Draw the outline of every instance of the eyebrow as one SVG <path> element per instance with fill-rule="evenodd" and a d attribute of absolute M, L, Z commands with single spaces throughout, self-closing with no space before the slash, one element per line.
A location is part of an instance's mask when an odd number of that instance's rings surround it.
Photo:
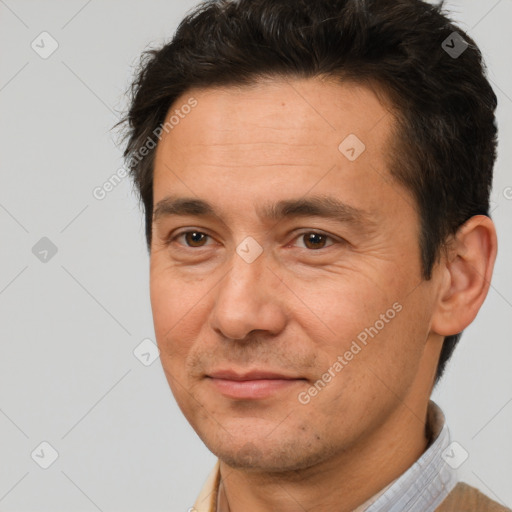
<path fill-rule="evenodd" d="M 374 224 L 368 212 L 349 205 L 332 196 L 321 195 L 304 198 L 281 200 L 277 202 L 258 206 L 257 213 L 262 218 L 274 221 L 278 221 L 289 218 L 302 217 L 322 217 L 360 226 Z M 153 222 L 157 222 L 163 218 L 171 216 L 187 216 L 210 217 L 222 220 L 221 214 L 217 212 L 214 206 L 205 200 L 189 197 L 167 196 L 156 204 L 153 211 Z"/>

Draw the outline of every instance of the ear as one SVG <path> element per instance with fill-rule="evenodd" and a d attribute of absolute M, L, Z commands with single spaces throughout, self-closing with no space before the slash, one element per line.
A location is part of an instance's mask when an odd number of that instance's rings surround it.
<path fill-rule="evenodd" d="M 450 245 L 438 271 L 442 273 L 437 305 L 432 319 L 431 330 L 439 335 L 448 336 L 459 333 L 465 329 L 475 318 L 488 293 L 497 252 L 497 240 L 495 226 L 489 217 L 481 215 L 472 217 L 460 227 Z"/>

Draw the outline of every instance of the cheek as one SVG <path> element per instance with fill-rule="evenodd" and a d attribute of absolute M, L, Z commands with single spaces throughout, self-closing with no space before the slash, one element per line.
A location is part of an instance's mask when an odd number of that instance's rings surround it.
<path fill-rule="evenodd" d="M 304 303 L 301 307 L 303 313 L 295 316 L 302 324 L 303 329 L 310 332 L 311 338 L 324 340 L 322 344 L 335 349 L 343 349 L 343 345 L 348 344 L 362 332 L 364 337 L 365 330 L 374 326 L 375 322 L 380 321 L 380 315 L 393 308 L 394 301 L 389 294 L 384 294 L 381 290 L 386 285 L 378 286 L 353 274 L 342 278 L 334 279 L 330 276 L 317 282 L 314 286 L 304 284 L 297 282 L 292 285 L 294 290 Z M 392 310 L 388 316 L 394 315 L 396 310 Z"/>
<path fill-rule="evenodd" d="M 164 271 L 160 271 L 154 266 L 151 271 L 150 282 L 150 295 L 154 326 L 157 343 L 162 354 L 162 360 L 166 361 L 166 356 L 173 356 L 169 359 L 175 367 L 186 356 L 193 340 L 197 338 L 200 330 L 204 324 L 205 304 L 207 292 L 200 283 L 187 283 Z"/>
<path fill-rule="evenodd" d="M 151 273 L 150 286 L 151 303 L 156 340 L 160 353 L 160 361 L 167 380 L 178 405 L 186 417 L 190 419 L 193 409 L 190 399 L 190 394 L 193 390 L 187 369 L 187 363 L 196 340 L 200 339 L 200 331 L 205 322 L 204 315 L 205 311 L 204 300 L 200 300 L 203 295 L 192 285 L 187 285 L 176 279 L 170 277 L 167 272 L 159 273 L 155 271 Z"/>
<path fill-rule="evenodd" d="M 378 393 L 390 394 L 390 398 L 403 394 L 409 387 L 415 378 L 421 362 L 429 328 L 428 315 L 425 311 L 428 306 L 410 298 L 406 297 L 400 301 L 396 301 L 390 306 L 386 303 L 369 320 L 367 325 L 355 335 L 355 340 L 361 348 L 360 353 L 354 357 L 354 372 L 366 372 L 369 379 L 368 385 Z"/>
<path fill-rule="evenodd" d="M 327 286 L 320 286 L 299 289 L 296 285 L 297 295 L 303 297 L 308 307 L 303 310 L 303 314 L 294 316 L 301 324 L 301 328 L 315 344 L 317 350 L 323 352 L 321 359 L 326 366 L 317 370 L 324 373 L 334 365 L 341 355 L 342 360 L 337 369 L 334 387 L 344 387 L 350 382 L 356 386 L 361 385 L 360 377 L 369 372 L 370 379 L 377 387 L 383 385 L 376 376 L 390 382 L 412 378 L 417 362 L 419 362 L 428 330 L 428 313 L 417 297 L 411 296 L 409 287 L 406 282 L 397 283 L 395 276 L 391 275 L 378 282 L 366 279 L 338 280 Z M 370 369 L 376 374 L 372 376 Z"/>

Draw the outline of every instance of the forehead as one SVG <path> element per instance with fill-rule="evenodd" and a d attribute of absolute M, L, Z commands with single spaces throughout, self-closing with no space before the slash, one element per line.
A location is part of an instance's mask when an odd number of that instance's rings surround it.
<path fill-rule="evenodd" d="M 393 120 L 387 105 L 382 102 L 383 96 L 377 97 L 374 91 L 358 83 L 316 79 L 275 80 L 243 86 L 231 86 L 190 90 L 179 97 L 168 110 L 167 119 L 178 113 L 193 97 L 198 105 L 167 133 L 163 133 L 162 147 L 168 139 L 176 140 L 176 144 L 220 146 L 225 146 L 239 142 L 246 144 L 266 142 L 287 144 L 307 148 L 311 145 L 337 148 L 337 142 L 341 136 L 356 132 L 362 139 L 380 124 L 380 128 L 372 136 L 372 140 L 386 131 Z"/>
<path fill-rule="evenodd" d="M 317 78 L 300 80 L 274 80 L 247 86 L 234 86 L 189 90 L 176 100 L 167 113 L 166 121 L 173 118 L 172 129 L 165 131 L 157 147 L 154 170 L 154 204 L 171 192 L 206 197 L 219 192 L 234 189 L 256 199 L 287 192 L 300 196 L 315 188 L 316 192 L 324 193 L 333 186 L 350 192 L 350 187 L 371 190 L 379 179 L 375 172 L 387 172 L 390 150 L 389 138 L 395 121 L 386 104 L 370 88 L 351 82 L 326 81 Z M 194 108 L 183 108 L 192 103 Z"/>

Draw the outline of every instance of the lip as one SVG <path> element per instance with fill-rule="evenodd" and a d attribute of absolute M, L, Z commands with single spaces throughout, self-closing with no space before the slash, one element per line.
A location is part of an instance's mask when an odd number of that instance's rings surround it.
<path fill-rule="evenodd" d="M 209 373 L 208 376 L 212 378 L 236 381 L 248 381 L 269 379 L 290 380 L 297 380 L 298 377 L 291 376 L 276 372 L 272 372 L 267 370 L 252 370 L 248 372 L 238 372 L 234 370 L 226 369 L 228 370 L 219 370 Z"/>
<path fill-rule="evenodd" d="M 284 374 L 265 370 L 252 370 L 248 372 L 239 372 L 232 370 L 219 370 L 210 373 L 206 377 L 221 394 L 231 399 L 254 400 L 270 397 L 299 383 L 303 383 L 305 379 Z"/>

